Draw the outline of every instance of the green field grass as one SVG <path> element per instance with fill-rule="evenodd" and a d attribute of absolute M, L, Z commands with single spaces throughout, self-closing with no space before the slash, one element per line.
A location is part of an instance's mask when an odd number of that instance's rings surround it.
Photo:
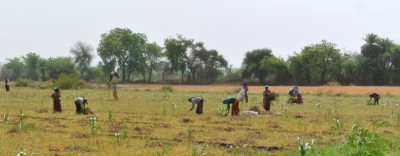
<path fill-rule="evenodd" d="M 227 107 L 220 102 L 227 97 L 236 95 L 236 93 L 218 92 L 165 92 L 153 90 L 137 90 L 119 89 L 120 101 L 113 101 L 110 89 L 61 90 L 63 112 L 58 114 L 52 113 L 51 90 L 44 90 L 21 88 L 15 88 L 10 92 L 0 92 L 0 112 L 2 116 L 0 126 L 0 155 L 15 155 L 24 148 L 28 154 L 44 155 L 196 155 L 243 155 L 299 155 L 297 137 L 304 143 L 313 141 L 312 150 L 307 151 L 307 155 L 343 155 L 351 149 L 346 143 L 346 139 L 351 134 L 353 125 L 358 125 L 375 134 L 386 141 L 388 149 L 384 154 L 393 155 L 400 155 L 400 109 L 398 105 L 400 101 L 400 97 L 392 95 L 383 95 L 379 106 L 367 105 L 368 96 L 362 95 L 330 94 L 308 94 L 302 95 L 305 101 L 304 105 L 290 104 L 286 103 L 288 96 L 283 94 L 271 106 L 272 113 L 268 114 L 264 111 L 257 117 L 247 117 L 242 115 L 237 117 L 224 116 L 217 113 L 217 109 Z M 76 115 L 73 99 L 79 96 L 83 96 L 89 98 L 89 106 L 95 115 Z M 192 96 L 201 96 L 205 98 L 204 115 L 196 115 L 194 111 L 189 112 L 191 105 L 186 99 Z M 240 109 L 246 110 L 255 105 L 261 109 L 262 94 L 249 94 L 249 104 L 241 104 Z M 96 126 L 93 125 L 93 117 L 96 117 Z"/>

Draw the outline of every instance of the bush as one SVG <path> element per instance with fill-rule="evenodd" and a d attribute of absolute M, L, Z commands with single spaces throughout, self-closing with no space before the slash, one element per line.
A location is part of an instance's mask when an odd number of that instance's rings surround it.
<path fill-rule="evenodd" d="M 37 87 L 40 89 L 48 89 L 52 87 L 53 85 L 54 84 L 50 81 L 47 81 L 43 82 L 39 82 L 37 83 Z"/>
<path fill-rule="evenodd" d="M 387 140 L 381 137 L 378 133 L 372 132 L 357 125 L 353 126 L 351 134 L 347 136 L 346 143 L 347 143 L 344 148 L 345 155 L 371 155 L 378 156 L 385 155 L 389 150 L 389 145 Z"/>
<path fill-rule="evenodd" d="M 15 87 L 28 87 L 29 86 L 31 81 L 27 79 L 18 79 L 15 85 L 17 86 Z"/>
<path fill-rule="evenodd" d="M 61 74 L 58 79 L 54 81 L 54 85 L 59 87 L 61 89 L 75 89 L 84 88 L 86 85 L 86 81 L 82 80 L 79 79 L 79 75 L 75 74 Z"/>
<path fill-rule="evenodd" d="M 174 90 L 173 87 L 174 86 L 168 85 L 165 85 L 161 86 L 161 91 L 172 92 Z"/>

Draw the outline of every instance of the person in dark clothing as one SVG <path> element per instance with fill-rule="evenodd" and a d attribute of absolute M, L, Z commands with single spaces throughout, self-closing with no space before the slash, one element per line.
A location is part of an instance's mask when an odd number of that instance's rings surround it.
<path fill-rule="evenodd" d="M 248 103 L 248 87 L 247 83 L 244 83 L 242 87 L 243 90 L 244 88 L 245 93 L 244 98 L 245 96 L 245 102 Z"/>
<path fill-rule="evenodd" d="M 10 81 L 7 79 L 5 79 L 5 87 L 6 91 L 10 91 L 10 88 L 8 82 Z"/>
<path fill-rule="evenodd" d="M 370 98 L 369 103 L 373 97 L 374 100 L 374 105 L 379 105 L 380 94 L 378 93 L 372 93 L 370 94 L 369 95 Z"/>
<path fill-rule="evenodd" d="M 60 97 L 61 97 L 59 88 L 56 87 L 53 91 L 55 92 L 50 96 L 53 98 L 53 112 L 56 113 L 61 113 L 62 111 L 61 106 L 61 102 Z"/>

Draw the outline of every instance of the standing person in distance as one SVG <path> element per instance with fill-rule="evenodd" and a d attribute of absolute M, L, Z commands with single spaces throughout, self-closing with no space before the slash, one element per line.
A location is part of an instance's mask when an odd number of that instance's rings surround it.
<path fill-rule="evenodd" d="M 5 79 L 5 87 L 6 91 L 10 91 L 10 88 L 8 82 L 10 81 L 7 79 Z"/>
<path fill-rule="evenodd" d="M 114 100 L 118 100 L 119 98 L 118 99 L 117 88 L 117 84 L 120 80 L 120 77 L 118 73 L 116 72 L 111 72 L 109 76 L 109 81 L 110 81 L 113 92 L 113 94 Z"/>
<path fill-rule="evenodd" d="M 53 100 L 53 113 L 60 113 L 62 112 L 61 105 L 61 101 L 60 97 L 61 98 L 60 90 L 57 86 L 56 89 L 55 87 L 53 91 L 55 92 L 51 95 L 51 96 Z"/>
<path fill-rule="evenodd" d="M 245 93 L 244 92 L 245 96 L 244 94 L 245 100 L 245 102 L 248 103 L 248 87 L 247 83 L 243 83 L 242 89 L 244 89 Z"/>
<path fill-rule="evenodd" d="M 265 90 L 263 92 L 263 107 L 268 113 L 270 110 L 270 105 L 272 101 L 271 98 L 271 91 L 269 89 L 268 85 L 265 85 Z"/>

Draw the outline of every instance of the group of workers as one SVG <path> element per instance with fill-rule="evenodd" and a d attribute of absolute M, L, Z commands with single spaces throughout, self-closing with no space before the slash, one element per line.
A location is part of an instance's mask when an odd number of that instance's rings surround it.
<path fill-rule="evenodd" d="M 237 97 L 229 97 L 223 100 L 222 103 L 227 105 L 226 111 L 231 111 L 231 116 L 238 116 L 240 112 L 239 103 L 244 102 L 248 103 L 248 87 L 247 83 L 244 83 Z M 268 85 L 265 85 L 264 88 L 262 105 L 265 111 L 269 112 L 270 110 L 271 102 L 275 100 L 277 96 L 274 92 L 270 91 Z M 303 104 L 303 99 L 299 89 L 296 85 L 290 89 L 288 93 L 290 97 L 289 98 L 288 102 L 292 103 Z M 60 89 L 56 87 L 53 91 L 54 91 L 51 96 L 53 100 L 53 109 L 54 113 L 62 113 L 61 104 L 61 99 Z M 203 97 L 196 96 L 188 99 L 188 101 L 192 103 L 192 106 L 189 111 L 192 111 L 197 104 L 196 110 L 196 114 L 203 114 L 203 109 L 204 101 Z M 117 89 L 117 84 L 120 78 L 118 72 L 112 72 L 109 76 L 109 80 L 113 93 L 114 100 L 118 100 Z M 77 97 L 74 101 L 76 108 L 76 114 L 86 113 L 86 109 L 85 104 L 88 104 L 88 99 L 83 97 Z M 379 105 L 379 101 L 380 97 L 379 93 L 371 93 L 369 95 L 370 99 L 368 103 L 374 98 L 374 105 L 377 104 Z M 5 87 L 6 91 L 11 91 L 8 83 L 10 81 L 7 79 L 5 79 Z"/>

